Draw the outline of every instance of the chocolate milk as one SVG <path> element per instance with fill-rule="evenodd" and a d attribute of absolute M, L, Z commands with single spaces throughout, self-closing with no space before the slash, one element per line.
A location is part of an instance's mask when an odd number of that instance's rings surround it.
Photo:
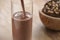
<path fill-rule="evenodd" d="M 26 12 L 26 16 L 27 17 L 23 18 L 23 12 L 22 11 L 20 12 L 15 12 L 17 13 L 13 14 L 12 19 L 12 28 L 13 36 L 13 40 L 31 40 L 32 34 L 32 15 L 30 13 Z"/>

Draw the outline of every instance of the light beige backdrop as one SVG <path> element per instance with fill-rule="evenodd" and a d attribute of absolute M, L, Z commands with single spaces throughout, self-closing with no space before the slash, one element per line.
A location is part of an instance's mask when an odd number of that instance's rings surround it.
<path fill-rule="evenodd" d="M 34 5 L 33 5 L 33 27 L 32 28 L 34 29 L 32 30 L 32 35 L 33 37 L 32 37 L 32 40 L 60 40 L 59 38 L 60 38 L 60 36 L 58 36 L 58 35 L 60 35 L 60 33 L 57 33 L 53 35 L 53 34 L 45 30 L 43 24 L 41 23 L 41 20 L 39 19 L 39 9 L 41 10 L 43 6 L 48 0 L 33 0 L 33 3 Z M 0 40 L 12 40 L 12 26 L 11 26 L 11 3 L 10 3 L 10 0 L 0 0 Z M 56 35 L 57 35 L 57 38 Z M 16 1 L 16 0 L 15 0 Z M 17 1 L 18 1 L 18 0 Z"/>

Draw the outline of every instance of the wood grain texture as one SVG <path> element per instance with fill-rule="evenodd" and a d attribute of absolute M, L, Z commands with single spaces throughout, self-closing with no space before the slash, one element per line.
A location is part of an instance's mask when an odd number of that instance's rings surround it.
<path fill-rule="evenodd" d="M 33 10 L 34 10 L 33 13 L 33 25 L 32 29 L 33 27 L 32 34 L 32 40 L 60 40 L 60 32 L 55 32 L 47 30 L 46 29 L 42 23 L 39 17 L 39 8 L 41 10 L 43 6 L 48 0 L 33 0 L 33 5 L 34 3 L 33 7 L 34 5 Z M 12 40 L 12 32 L 11 19 L 11 8 L 10 4 L 11 6 L 10 0 L 0 0 L 0 40 Z M 14 1 L 16 2 L 16 0 Z M 20 2 L 17 3 L 18 4 Z M 17 1 L 18 1 L 18 0 L 17 0 Z"/>

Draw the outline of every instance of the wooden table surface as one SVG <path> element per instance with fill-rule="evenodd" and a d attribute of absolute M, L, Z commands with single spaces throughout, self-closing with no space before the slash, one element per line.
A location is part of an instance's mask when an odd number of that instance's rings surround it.
<path fill-rule="evenodd" d="M 60 32 L 51 32 L 53 31 L 46 30 L 39 17 L 39 8 L 41 10 L 44 4 L 45 3 L 49 0 L 32 0 L 34 1 L 33 4 L 34 4 L 33 7 L 34 5 L 33 10 L 34 10 L 33 13 L 33 25 L 32 29 L 33 27 L 32 34 L 32 40 L 60 40 Z M 10 4 L 11 6 L 10 0 L 0 0 L 0 40 L 12 40 L 12 32 L 11 19 L 11 12 L 10 9 L 11 11 L 11 7 Z M 39 5 L 40 5 L 40 6 L 39 7 Z"/>

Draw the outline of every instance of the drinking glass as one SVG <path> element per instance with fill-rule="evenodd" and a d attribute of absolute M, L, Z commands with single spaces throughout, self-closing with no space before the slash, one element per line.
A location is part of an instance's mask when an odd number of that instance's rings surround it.
<path fill-rule="evenodd" d="M 33 11 L 33 1 L 31 0 L 23 0 L 24 5 L 22 7 L 22 3 L 21 0 L 11 0 L 11 8 L 12 20 L 12 30 L 13 40 L 32 40 L 32 23 Z M 23 8 L 24 6 L 24 10 L 23 12 Z M 25 16 L 24 14 L 25 12 Z"/>

